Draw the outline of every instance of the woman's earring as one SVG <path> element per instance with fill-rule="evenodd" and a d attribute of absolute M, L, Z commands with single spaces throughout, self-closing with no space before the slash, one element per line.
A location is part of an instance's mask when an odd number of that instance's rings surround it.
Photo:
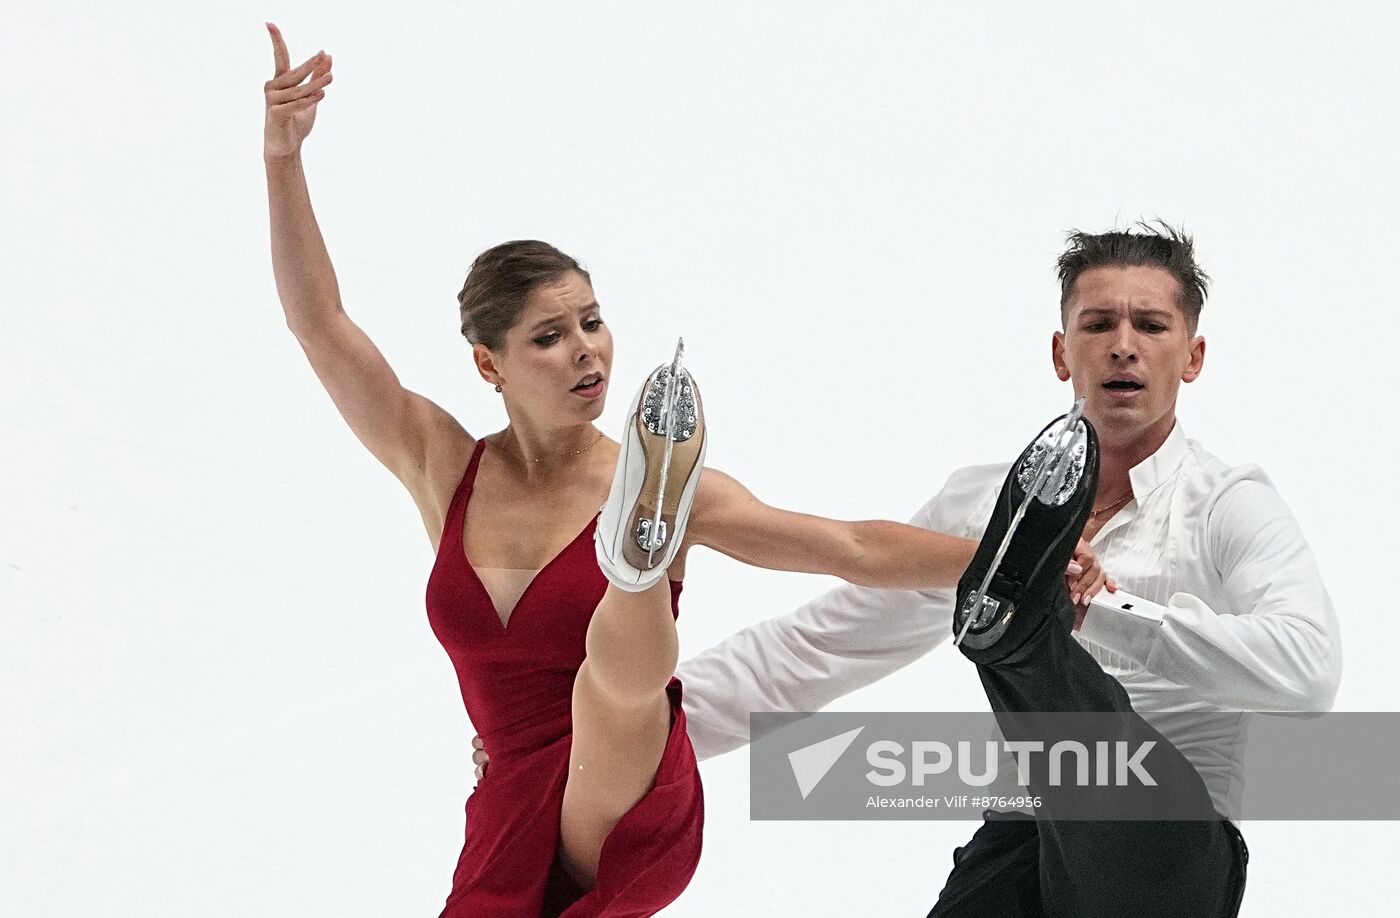
<path fill-rule="evenodd" d="M 500 384 L 499 383 L 494 385 L 495 392 L 500 393 L 502 392 L 502 388 Z"/>

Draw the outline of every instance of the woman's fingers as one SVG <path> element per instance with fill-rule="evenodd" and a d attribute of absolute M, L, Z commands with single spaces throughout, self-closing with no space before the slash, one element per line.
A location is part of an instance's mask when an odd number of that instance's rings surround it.
<path fill-rule="evenodd" d="M 473 751 L 472 756 L 472 760 L 475 766 L 475 776 L 478 781 L 483 779 L 490 758 L 484 750 L 484 746 L 479 735 L 473 737 L 472 742 Z"/>
<path fill-rule="evenodd" d="M 1107 575 L 1098 557 L 1089 544 L 1081 539 L 1077 546 L 1067 574 L 1067 581 L 1071 600 L 1076 606 L 1086 602 L 1100 591 L 1108 581 Z"/>
<path fill-rule="evenodd" d="M 1070 595 L 1071 601 L 1077 604 L 1077 599 L 1079 584 L 1084 574 L 1084 568 L 1077 556 L 1074 560 L 1070 561 L 1067 567 L 1065 578 L 1066 587 Z"/>
<path fill-rule="evenodd" d="M 270 92 L 283 90 L 297 86 L 309 76 L 319 72 L 328 72 L 331 65 L 330 57 L 323 52 L 319 52 L 295 69 L 284 73 L 265 83 L 265 91 Z"/>
<path fill-rule="evenodd" d="M 1078 586 L 1079 599 L 1075 602 L 1086 602 L 1097 594 L 1104 586 L 1108 578 L 1106 573 L 1100 564 L 1095 564 L 1093 568 L 1085 573 Z"/>
<path fill-rule="evenodd" d="M 272 40 L 274 55 L 274 78 L 279 77 L 289 69 L 289 54 L 285 43 L 279 30 L 275 24 L 267 21 L 266 25 Z"/>
<path fill-rule="evenodd" d="M 1072 604 L 1076 607 L 1075 630 L 1079 629 L 1083 622 L 1089 601 L 1105 588 L 1110 592 L 1116 592 L 1117 584 L 1107 573 L 1100 560 L 1089 544 L 1081 540 L 1066 573 L 1066 582 Z"/>
<path fill-rule="evenodd" d="M 264 155 L 280 157 L 295 154 L 313 126 L 316 105 L 325 97 L 325 87 L 332 81 L 330 56 L 321 51 L 294 69 L 290 69 L 288 50 L 279 29 L 270 21 L 267 26 L 274 53 L 274 76 L 264 86 L 267 117 L 264 140 Z"/>
<path fill-rule="evenodd" d="M 274 77 L 265 84 L 269 104 L 279 104 L 299 98 L 301 96 L 285 96 L 274 99 L 272 94 L 299 86 L 307 77 L 318 71 L 328 72 L 331 65 L 330 56 L 321 51 L 314 55 L 294 70 L 290 68 L 288 50 L 279 29 L 271 22 L 266 23 L 272 41 L 274 53 Z"/>
<path fill-rule="evenodd" d="M 306 97 L 322 90 L 332 81 L 332 74 L 328 72 L 309 82 L 286 89 L 278 90 L 267 90 L 266 95 L 268 105 L 273 106 L 295 101 Z"/>
<path fill-rule="evenodd" d="M 1101 566 L 1096 563 L 1086 570 L 1076 585 L 1076 604 L 1087 602 L 1101 587 L 1105 575 Z"/>
<path fill-rule="evenodd" d="M 271 112 L 290 115 L 313 107 L 326 96 L 324 91 L 317 91 L 305 97 L 270 107 Z"/>

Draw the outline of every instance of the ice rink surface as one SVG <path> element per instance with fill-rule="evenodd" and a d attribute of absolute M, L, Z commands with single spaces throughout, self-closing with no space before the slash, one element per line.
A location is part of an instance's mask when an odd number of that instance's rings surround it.
<path fill-rule="evenodd" d="M 1207 365 L 1178 405 L 1186 433 L 1226 460 L 1264 465 L 1315 547 L 1342 625 L 1346 662 L 1338 710 L 1400 710 L 1393 602 L 1397 368 L 1397 16 L 1392 6 L 1177 3 L 551 3 L 229 3 L 213 7 L 6 0 L 0 39 L 0 847 L 0 913 L 23 918 L 437 914 L 460 847 L 471 735 L 450 664 L 427 627 L 422 598 L 432 551 L 410 499 L 344 427 L 285 327 L 272 283 L 261 153 L 262 85 L 272 72 L 264 19 L 279 22 L 296 63 L 325 47 L 337 74 L 304 153 L 312 193 L 350 312 L 405 381 L 482 435 L 504 425 L 499 397 L 476 377 L 457 329 L 456 293 L 476 252 L 508 238 L 545 238 L 586 262 L 617 342 L 614 379 L 637 380 L 684 334 L 711 424 L 709 460 L 774 505 L 845 518 L 908 518 L 959 465 L 1008 459 L 1070 399 L 1049 366 L 1058 292 L 1052 268 L 1065 234 L 1156 216 L 1187 226 L 1214 285 L 1202 319 Z M 672 915 L 924 915 L 972 826 L 965 823 L 751 823 L 744 751 L 703 765 L 708 813 L 704 860 Z M 1378 915 L 1392 898 L 1395 823 L 1251 823 L 1247 916 Z M 827 589 L 825 578 L 767 573 L 700 552 L 691 561 L 680 622 L 683 657 Z M 984 710 L 974 671 L 947 645 L 893 677 L 841 701 L 844 710 Z M 615 391 L 600 425 L 615 436 L 627 399 Z"/>

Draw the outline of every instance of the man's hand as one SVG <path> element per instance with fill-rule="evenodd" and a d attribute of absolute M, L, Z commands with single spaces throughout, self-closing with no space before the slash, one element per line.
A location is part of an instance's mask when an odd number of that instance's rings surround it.
<path fill-rule="evenodd" d="M 326 86 L 332 81 L 330 56 L 321 51 L 294 70 L 290 68 L 288 50 L 279 30 L 271 23 L 267 23 L 274 53 L 274 77 L 265 84 L 266 115 L 264 155 L 268 157 L 287 157 L 296 154 L 314 124 L 317 104 L 324 98 Z"/>
<path fill-rule="evenodd" d="M 1080 539 L 1066 573 L 1066 584 L 1070 594 L 1071 601 L 1076 607 L 1074 630 L 1079 630 L 1087 613 L 1089 600 L 1105 587 L 1111 592 L 1116 592 L 1117 585 L 1107 574 L 1097 556 L 1087 541 Z"/>
<path fill-rule="evenodd" d="M 475 766 L 475 777 L 478 782 L 484 779 L 487 766 L 489 762 L 489 757 L 484 749 L 484 745 L 479 735 L 475 735 L 471 740 L 473 750 L 472 759 Z"/>

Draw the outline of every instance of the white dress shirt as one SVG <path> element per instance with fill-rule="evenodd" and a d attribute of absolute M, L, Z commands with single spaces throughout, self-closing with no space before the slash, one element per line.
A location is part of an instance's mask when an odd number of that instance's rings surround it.
<path fill-rule="evenodd" d="M 1323 711 L 1330 708 L 1339 683 L 1341 655 L 1337 620 L 1311 551 L 1289 510 L 1258 466 L 1230 467 L 1185 437 L 1179 422 L 1159 450 L 1130 471 L 1133 499 L 1104 526 L 1091 543 L 1119 588 L 1164 607 L 1160 619 L 1092 609 L 1075 637 L 1126 690 L 1135 710 L 1143 714 L 1175 712 Z M 680 666 L 690 736 L 701 759 L 735 749 L 749 741 L 750 711 L 813 711 L 914 661 L 950 637 L 954 590 L 898 591 L 843 585 L 782 616 L 753 625 Z M 1238 812 L 1245 715 L 1235 719 L 1185 720 L 1185 729 L 1157 725 L 1200 771 L 1220 812 Z M 960 468 L 910 522 L 915 526 L 979 540 L 1010 464 Z"/>

